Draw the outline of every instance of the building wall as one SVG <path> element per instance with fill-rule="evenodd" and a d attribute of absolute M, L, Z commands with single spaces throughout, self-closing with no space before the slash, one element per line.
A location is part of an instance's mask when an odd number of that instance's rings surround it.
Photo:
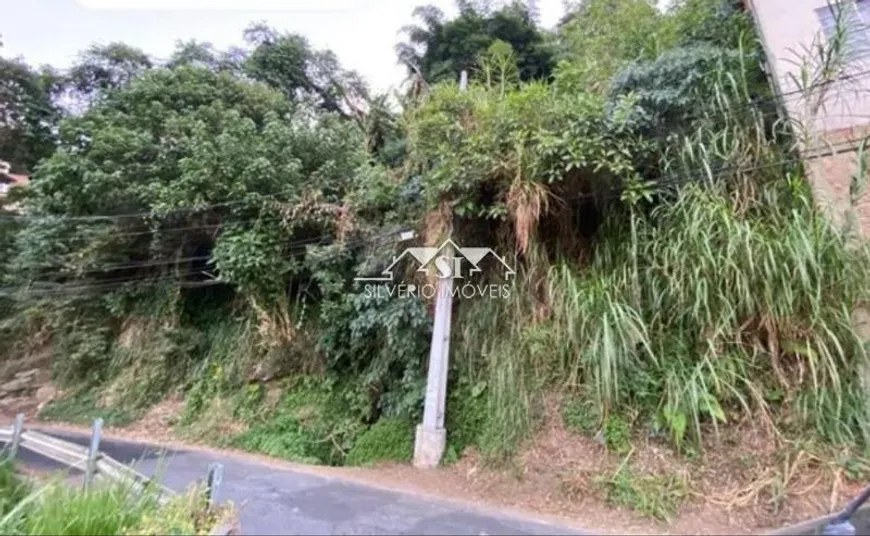
<path fill-rule="evenodd" d="M 749 0 L 748 7 L 754 16 L 768 59 L 768 72 L 781 98 L 785 111 L 798 139 L 816 201 L 829 215 L 835 223 L 844 223 L 850 210 L 850 187 L 858 166 L 857 148 L 864 137 L 870 135 L 870 62 L 863 60 L 847 65 L 842 78 L 834 83 L 820 84 L 821 78 L 812 74 L 821 64 L 813 52 L 815 46 L 826 41 L 817 9 L 827 8 L 828 0 Z M 858 199 L 854 213 L 861 233 L 870 239 L 870 186 Z"/>
<path fill-rule="evenodd" d="M 824 132 L 834 131 L 870 123 L 870 61 L 866 60 L 851 63 L 845 70 L 843 79 L 834 84 L 821 85 L 815 82 L 821 79 L 811 73 L 820 64 L 812 48 L 815 43 L 824 42 L 824 36 L 817 10 L 827 8 L 828 0 L 751 0 L 749 5 L 760 31 L 767 55 L 770 73 L 775 80 L 792 121 L 805 123 L 800 126 L 807 130 Z M 818 106 L 818 112 L 812 112 Z"/>
<path fill-rule="evenodd" d="M 820 148 L 817 152 L 807 153 L 805 164 L 815 200 L 835 224 L 843 225 L 852 217 L 857 230 L 866 238 L 870 238 L 870 178 L 865 171 L 864 178 L 863 191 L 857 196 L 853 206 L 850 191 L 853 179 L 859 170 L 859 150 L 852 143 L 845 149 Z M 833 147 L 837 147 L 838 141 L 870 136 L 870 127 L 844 129 L 837 132 L 828 132 L 827 137 Z M 870 142 L 868 142 L 864 156 L 865 167 L 870 167 Z"/>

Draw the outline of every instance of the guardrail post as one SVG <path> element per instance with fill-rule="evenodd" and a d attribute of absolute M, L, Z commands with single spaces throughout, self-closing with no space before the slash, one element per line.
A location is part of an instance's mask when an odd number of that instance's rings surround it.
<path fill-rule="evenodd" d="M 223 465 L 219 463 L 213 463 L 209 465 L 206 491 L 208 508 L 210 509 L 213 505 L 222 480 Z"/>
<path fill-rule="evenodd" d="M 96 468 L 96 463 L 99 453 L 99 447 L 103 422 L 103 418 L 96 418 L 93 422 L 91 438 L 88 453 L 84 483 L 87 487 L 91 482 L 94 476 Z"/>
<path fill-rule="evenodd" d="M 13 432 L 9 448 L 8 459 L 12 460 L 16 457 L 18 448 L 20 444 L 23 429 L 24 413 L 18 413 L 16 415 L 13 427 Z"/>

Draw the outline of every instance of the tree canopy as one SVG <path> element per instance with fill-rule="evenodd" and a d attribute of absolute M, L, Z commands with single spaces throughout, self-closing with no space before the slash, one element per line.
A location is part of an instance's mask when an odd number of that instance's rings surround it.
<path fill-rule="evenodd" d="M 50 155 L 53 149 L 55 130 L 61 112 L 55 101 L 55 97 L 58 90 L 58 75 L 50 69 L 35 70 L 21 60 L 0 58 L 0 144 L 0 159 L 8 161 L 15 172 L 30 172 L 41 159 Z"/>
<path fill-rule="evenodd" d="M 479 59 L 496 40 L 508 43 L 515 53 L 517 66 L 521 80 L 549 79 L 553 65 L 552 55 L 544 32 L 539 28 L 533 3 L 525 3 L 517 0 L 493 10 L 487 2 L 475 2 L 464 0 L 456 2 L 460 15 L 447 21 L 443 12 L 435 6 L 429 5 L 415 8 L 414 15 L 422 24 L 402 28 L 407 40 L 396 47 L 399 60 L 407 66 L 410 75 L 418 75 L 430 83 L 446 80 L 457 81 L 462 70 L 471 71 L 477 68 Z"/>

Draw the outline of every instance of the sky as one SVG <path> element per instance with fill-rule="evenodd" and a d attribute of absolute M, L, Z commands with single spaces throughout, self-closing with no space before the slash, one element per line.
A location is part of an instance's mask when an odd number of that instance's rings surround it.
<path fill-rule="evenodd" d="M 355 70 L 364 76 L 375 90 L 385 90 L 401 83 L 405 76 L 405 69 L 396 63 L 394 46 L 400 39 L 399 28 L 413 22 L 411 12 L 417 4 L 435 4 L 449 16 L 455 13 L 454 0 L 1 0 L 0 18 L 1 54 L 6 57 L 23 56 L 28 63 L 35 65 L 48 64 L 61 68 L 69 67 L 78 53 L 94 43 L 123 42 L 141 49 L 150 55 L 161 59 L 169 56 L 178 40 L 209 41 L 219 49 L 242 44 L 242 30 L 252 21 L 262 21 L 279 30 L 304 34 L 315 48 L 332 48 L 346 68 Z M 553 27 L 564 12 L 564 0 L 537 0 L 542 25 Z"/>

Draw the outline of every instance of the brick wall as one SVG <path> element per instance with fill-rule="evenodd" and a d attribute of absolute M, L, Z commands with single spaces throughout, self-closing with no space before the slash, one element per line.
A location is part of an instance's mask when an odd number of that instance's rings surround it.
<path fill-rule="evenodd" d="M 834 223 L 839 226 L 846 222 L 847 215 L 853 208 L 850 202 L 850 189 L 852 178 L 858 171 L 858 140 L 870 135 L 870 127 L 858 128 L 853 127 L 824 134 L 824 139 L 816 145 L 817 149 L 805 152 L 807 175 L 812 187 L 815 202 L 820 206 Z M 865 169 L 864 188 L 854 207 L 855 222 L 862 237 L 870 239 L 870 177 Z M 865 162 L 870 166 L 870 141 L 865 153 Z"/>

